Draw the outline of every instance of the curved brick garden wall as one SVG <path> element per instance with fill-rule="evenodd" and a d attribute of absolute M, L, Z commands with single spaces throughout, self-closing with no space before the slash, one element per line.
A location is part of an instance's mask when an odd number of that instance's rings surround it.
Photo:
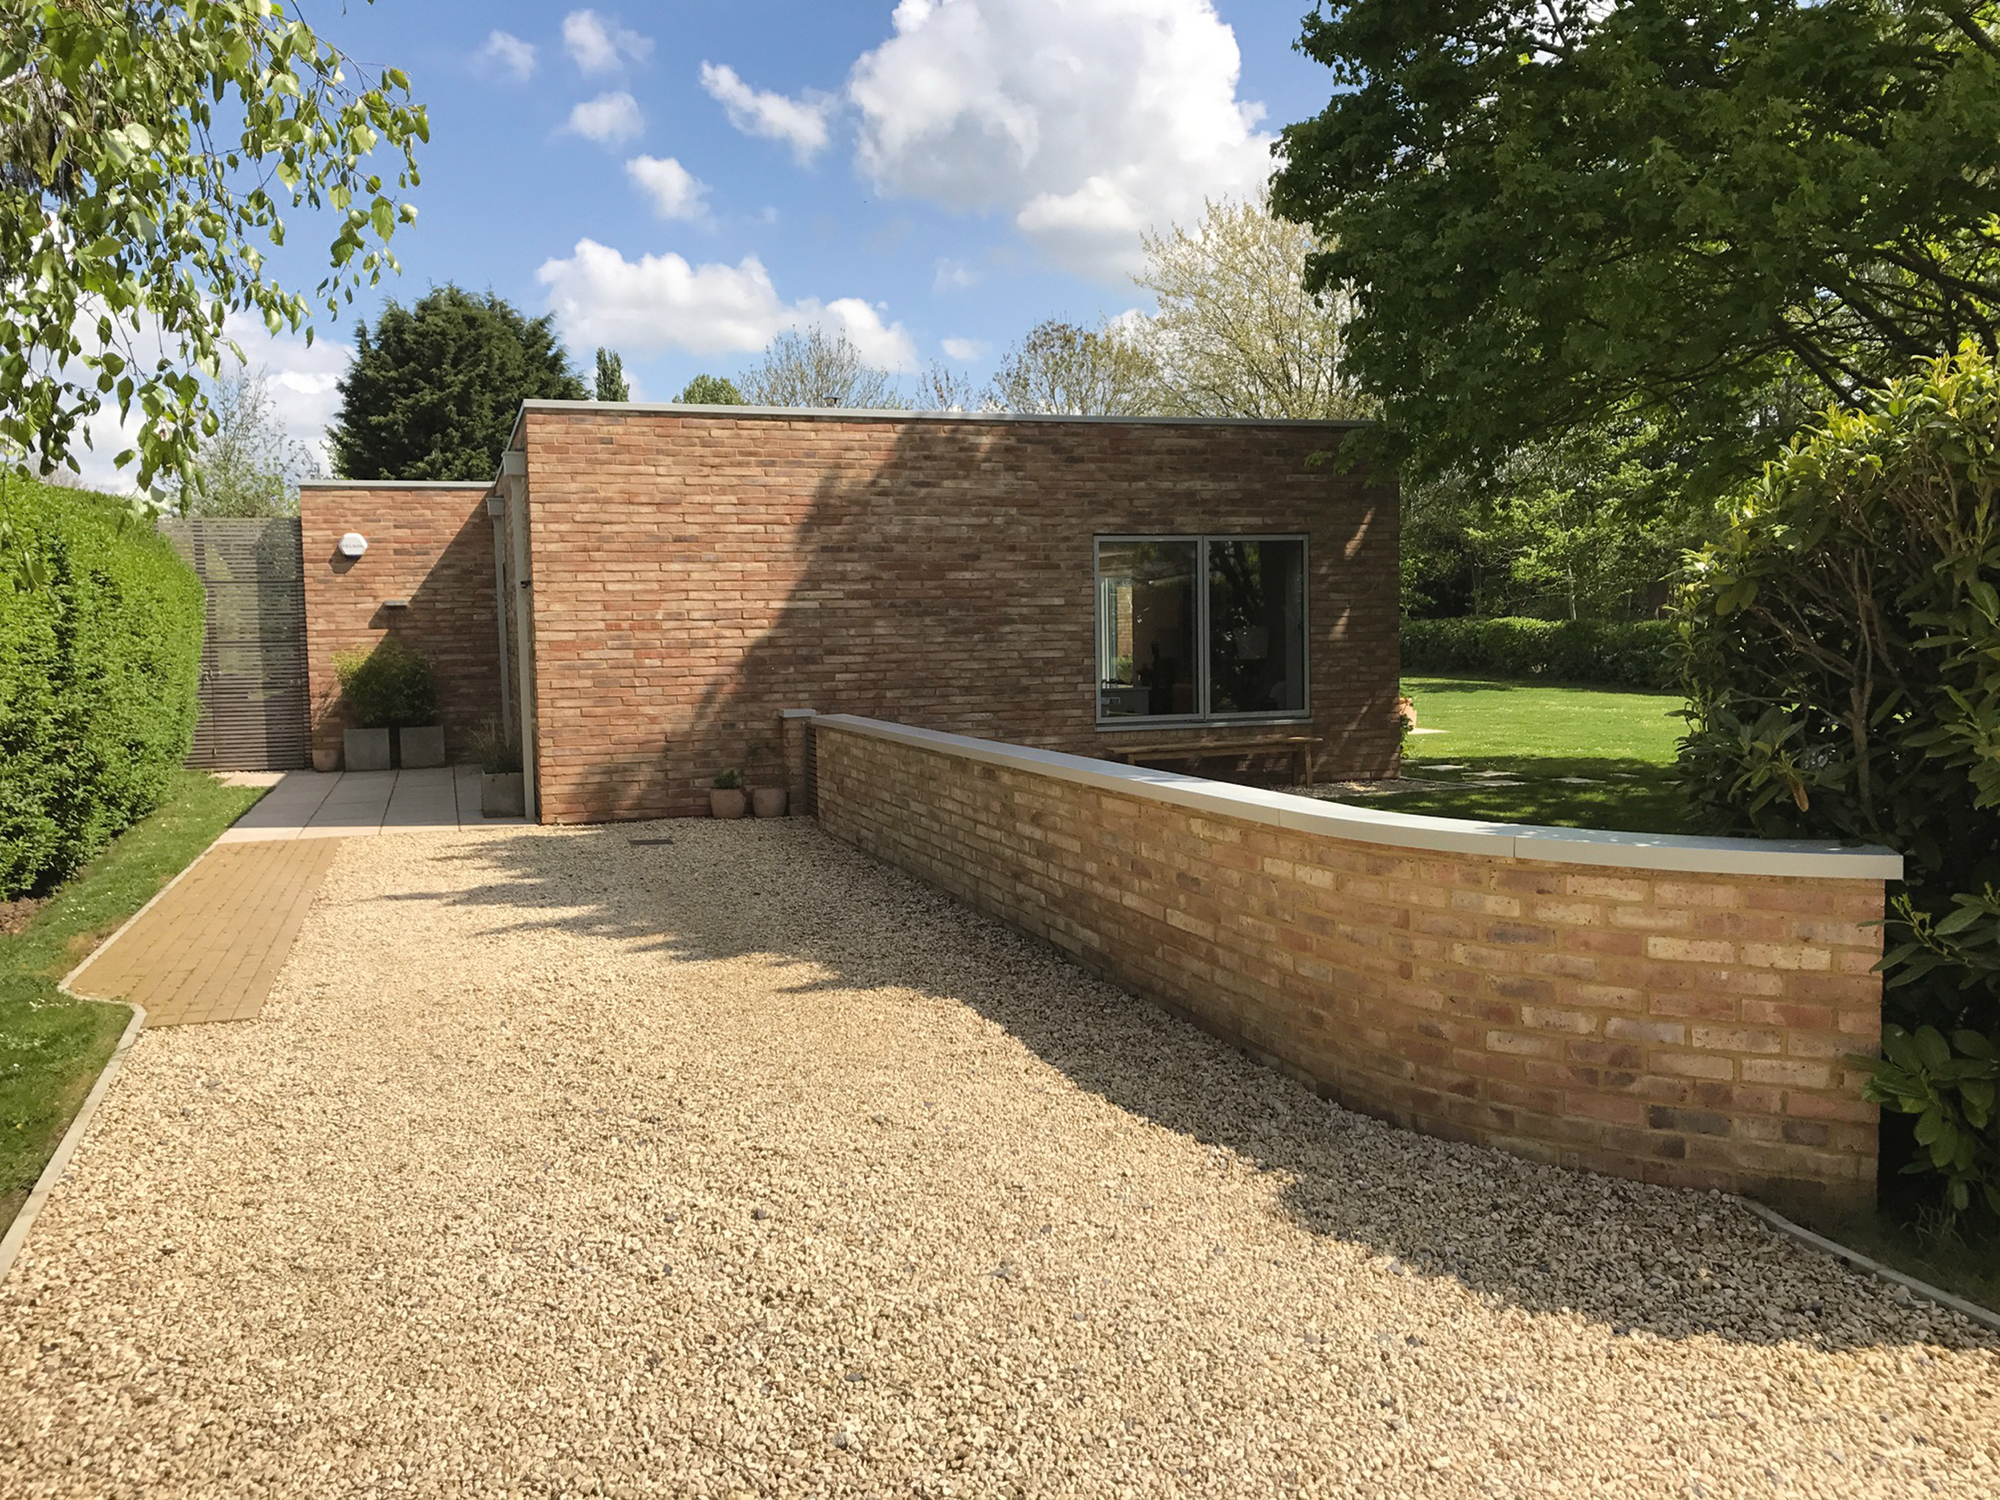
<path fill-rule="evenodd" d="M 1873 1201 L 1878 1123 L 1850 1056 L 1875 1052 L 1880 1030 L 1880 915 L 1901 861 L 1889 851 L 1515 827 L 1385 813 L 862 719 L 826 715 L 812 720 L 818 815 L 829 832 L 1064 950 L 1084 966 L 1233 1040 L 1347 1105 L 1428 1133 L 1495 1146 L 1540 1160 L 1647 1181 L 1843 1207 Z"/>

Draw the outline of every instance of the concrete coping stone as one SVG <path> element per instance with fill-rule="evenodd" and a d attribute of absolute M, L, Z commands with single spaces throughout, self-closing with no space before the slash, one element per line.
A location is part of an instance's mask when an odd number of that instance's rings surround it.
<path fill-rule="evenodd" d="M 492 481 L 434 481 L 391 479 L 362 480 L 342 479 L 305 479 L 298 482 L 299 489 L 362 490 L 490 490 L 494 487 Z"/>
<path fill-rule="evenodd" d="M 945 423 L 994 423 L 1139 426 L 1305 428 L 1333 430 L 1357 430 L 1377 425 L 1368 419 L 1309 419 L 1253 417 L 1201 417 L 969 411 L 924 411 L 901 409 L 719 405 L 666 402 L 600 402 L 587 399 L 531 398 L 522 400 L 520 412 L 536 411 L 590 415 L 642 415 L 657 414 L 720 417 L 729 419 Z"/>
<path fill-rule="evenodd" d="M 816 715 L 813 725 L 906 744 L 981 762 L 1300 833 L 1415 850 L 1670 873 L 1887 881 L 1903 878 L 1903 856 L 1881 846 L 1845 846 L 1829 841 L 1787 841 L 1654 834 L 1510 824 L 1405 813 L 1331 802 L 1160 770 L 846 715 Z"/>

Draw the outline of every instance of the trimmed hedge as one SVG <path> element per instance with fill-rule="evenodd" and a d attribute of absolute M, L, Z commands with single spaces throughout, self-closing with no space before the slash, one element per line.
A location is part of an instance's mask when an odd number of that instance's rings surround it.
<path fill-rule="evenodd" d="M 1678 686 L 1675 628 L 1667 621 L 1554 621 L 1526 618 L 1405 619 L 1401 623 L 1401 659 L 1404 672 L 1469 673 L 1516 679 L 1542 677 L 1554 681 L 1595 684 L 1651 690 L 1669 690 Z"/>
<path fill-rule="evenodd" d="M 38 890 L 61 880 L 99 852 L 114 835 L 156 807 L 190 748 L 196 717 L 205 607 L 202 585 L 166 542 L 105 497 L 49 487 L 12 474 L 5 476 L 0 518 L 12 523 L 7 557 L 0 557 L 0 899 Z M 21 559 L 39 562 L 40 586 L 9 581 Z"/>

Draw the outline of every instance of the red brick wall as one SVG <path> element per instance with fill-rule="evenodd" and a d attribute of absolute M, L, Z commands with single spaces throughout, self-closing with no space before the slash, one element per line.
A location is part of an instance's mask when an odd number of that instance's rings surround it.
<path fill-rule="evenodd" d="M 1354 841 L 1256 816 L 1235 817 L 814 721 L 819 817 L 827 831 L 1062 949 L 1091 970 L 1162 1002 L 1358 1109 L 1431 1134 L 1497 1146 L 1538 1160 L 1652 1182 L 1851 1207 L 1873 1202 L 1878 1114 L 1858 1093 L 1865 1073 L 1848 1058 L 1878 1050 L 1881 879 L 1744 876 L 1542 862 Z"/>
<path fill-rule="evenodd" d="M 752 742 L 767 744 L 758 780 L 781 780 L 778 711 L 791 707 L 847 712 L 1091 754 L 1116 740 L 1095 730 L 1094 537 L 1101 534 L 1302 533 L 1309 535 L 1312 727 L 1327 743 L 1324 774 L 1387 775 L 1397 763 L 1397 492 L 1306 460 L 1340 441 L 1340 429 L 1285 426 L 843 419 L 636 412 L 587 407 L 527 410 L 525 434 L 534 583 L 540 803 L 546 821 L 700 814 L 715 771 L 753 761 Z"/>
<path fill-rule="evenodd" d="M 342 484 L 301 486 L 301 510 L 310 684 L 315 754 L 338 750 L 348 722 L 337 696 L 334 653 L 371 648 L 389 633 L 431 657 L 448 751 L 455 759 L 469 754 L 471 736 L 487 719 L 500 717 L 500 695 L 492 527 L 484 506 L 488 485 L 401 485 L 388 481 L 365 487 Z M 351 562 L 337 554 L 338 539 L 350 530 L 363 534 L 370 544 L 364 556 Z M 389 599 L 408 599 L 407 609 L 384 608 Z"/>

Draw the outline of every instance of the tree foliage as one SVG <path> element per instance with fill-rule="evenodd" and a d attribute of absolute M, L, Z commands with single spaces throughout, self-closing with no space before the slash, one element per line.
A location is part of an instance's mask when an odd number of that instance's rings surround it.
<path fill-rule="evenodd" d="M 1863 839 L 1902 851 L 1907 869 L 1885 965 L 1891 1021 L 1939 1036 L 1891 1058 L 1905 1072 L 1957 1032 L 2000 1032 L 2000 365 L 1970 344 L 1889 386 L 1868 410 L 1829 412 L 1807 438 L 1795 442 L 1740 499 L 1726 535 L 1702 551 L 1680 607 L 1691 701 L 1680 766 L 1692 797 L 1720 827 L 1777 836 Z M 1962 1208 L 1978 1178 L 1973 1165 L 2000 1157 L 1946 1133 L 1936 1117 L 1917 1133 Z M 1885 1103 L 1917 1098 L 1886 1070 L 1874 1087 Z M 1944 1088 L 1946 1071 L 1941 1064 L 1928 1070 L 1927 1088 Z"/>
<path fill-rule="evenodd" d="M 972 412 L 988 407 L 988 401 L 964 373 L 935 360 L 917 377 L 915 393 L 910 402 L 914 409 L 941 412 Z"/>
<path fill-rule="evenodd" d="M 630 389 L 623 370 L 622 358 L 615 352 L 600 346 L 596 351 L 596 363 L 593 396 L 596 401 L 612 403 L 629 401 Z"/>
<path fill-rule="evenodd" d="M 1321 115 L 1284 131 L 1272 202 L 1327 243 L 1312 259 L 1308 286 L 1351 290 L 1357 313 L 1347 332 L 1346 361 L 1362 388 L 1381 399 L 1396 450 L 1423 472 L 1496 465 L 1525 443 L 1635 412 L 1691 440 L 1709 475 L 1748 472 L 1816 405 L 1853 402 L 1924 355 L 1947 352 L 1968 336 L 1991 354 L 2000 335 L 2000 6 L 1890 0 L 1338 0 L 1306 18 L 1301 49 L 1331 68 L 1339 90 Z"/>
<path fill-rule="evenodd" d="M 1157 411 L 1155 364 L 1138 338 L 1129 330 L 1108 320 L 1091 329 L 1056 318 L 1037 324 L 1004 359 L 989 392 L 990 405 L 1005 411 L 1059 415 L 1141 415 Z"/>
<path fill-rule="evenodd" d="M 133 450 L 139 486 L 185 466 L 214 421 L 198 372 L 219 375 L 227 313 L 250 312 L 272 330 L 307 328 L 313 304 L 334 312 L 396 264 L 386 242 L 416 211 L 397 194 L 416 185 L 415 145 L 429 136 L 424 110 L 410 103 L 407 78 L 393 67 L 371 78 L 274 0 L 0 0 L 0 345 L 0 437 L 71 467 L 81 426 L 108 405 L 139 422 Z M 287 209 L 331 209 L 338 225 L 328 248 L 330 270 L 308 299 L 269 276 L 264 247 L 284 244 Z M 369 165 L 378 144 L 401 158 L 386 177 Z"/>
<path fill-rule="evenodd" d="M 1716 507 L 1683 487 L 1680 469 L 1656 432 L 1630 423 L 1582 429 L 1557 441 L 1524 445 L 1486 473 L 1462 471 L 1404 486 L 1404 610 L 1416 616 L 1464 614 L 1615 620 L 1657 613 L 1683 551 L 1703 543 L 1716 525 Z"/>
<path fill-rule="evenodd" d="M 693 377 L 676 398 L 677 402 L 685 404 L 720 405 L 745 405 L 743 396 L 734 382 L 725 377 L 702 373 Z"/>
<path fill-rule="evenodd" d="M 329 435 L 335 469 L 342 477 L 359 479 L 484 480 L 495 474 L 523 399 L 583 399 L 586 394 L 554 332 L 551 316 L 528 319 L 491 292 L 479 297 L 449 284 L 430 292 L 409 308 L 388 301 L 373 328 L 357 326 L 355 359 L 339 385 L 343 403 Z"/>
<path fill-rule="evenodd" d="M 748 405 L 811 408 L 900 409 L 903 404 L 890 374 L 867 365 L 860 352 L 844 332 L 817 327 L 784 331 L 768 346 L 757 364 L 744 372 L 737 383 Z"/>
<path fill-rule="evenodd" d="M 1373 414 L 1342 368 L 1342 337 L 1351 299 L 1337 288 L 1316 295 L 1305 288 L 1306 262 L 1320 247 L 1309 229 L 1273 216 L 1263 203 L 1211 202 L 1199 226 L 1145 236 L 1146 267 L 1134 280 L 1155 295 L 1158 311 L 1144 323 L 1141 341 L 1154 366 L 1152 404 L 1163 413 L 1197 416 L 1300 418 L 1349 418 Z"/>
<path fill-rule="evenodd" d="M 268 517 L 298 514 L 298 482 L 320 476 L 321 465 L 313 452 L 287 432 L 272 403 L 265 369 L 243 369 L 218 381 L 208 403 L 216 419 L 215 431 L 202 437 L 187 478 L 169 486 L 176 508 L 185 514 L 221 517 Z"/>

